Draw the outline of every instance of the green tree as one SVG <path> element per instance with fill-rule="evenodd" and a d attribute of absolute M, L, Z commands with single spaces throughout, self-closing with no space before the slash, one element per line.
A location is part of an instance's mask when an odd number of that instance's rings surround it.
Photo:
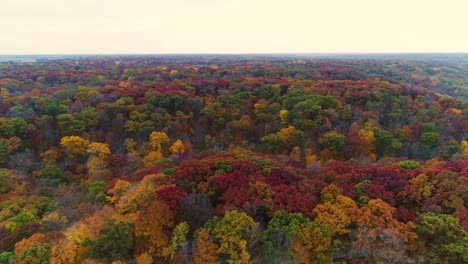
<path fill-rule="evenodd" d="M 111 220 L 106 228 L 101 231 L 99 236 L 97 240 L 92 243 L 89 253 L 91 257 L 96 258 L 104 259 L 109 261 L 113 261 L 126 260 L 130 259 L 132 255 L 132 249 L 134 244 L 133 227 L 129 224 L 121 222 L 117 223 Z"/>
<path fill-rule="evenodd" d="M 419 241 L 424 245 L 423 252 L 429 263 L 464 263 L 468 262 L 468 234 L 460 225 L 458 219 L 450 215 L 429 213 L 419 215 L 415 222 L 416 226 L 415 230 L 418 236 Z"/>
<path fill-rule="evenodd" d="M 335 160 L 341 156 L 342 156 L 345 145 L 345 136 L 342 134 L 338 133 L 334 131 L 330 131 L 332 132 L 327 132 L 323 137 L 323 145 L 332 152 Z"/>
<path fill-rule="evenodd" d="M 213 236 L 215 241 L 219 246 L 217 253 L 222 256 L 226 257 L 228 263 L 248 263 L 250 260 L 250 255 L 249 251 L 255 244 L 258 238 L 258 224 L 249 216 L 245 212 L 231 211 L 227 211 L 222 219 L 216 216 L 209 220 L 205 226 L 210 230 L 210 234 Z"/>

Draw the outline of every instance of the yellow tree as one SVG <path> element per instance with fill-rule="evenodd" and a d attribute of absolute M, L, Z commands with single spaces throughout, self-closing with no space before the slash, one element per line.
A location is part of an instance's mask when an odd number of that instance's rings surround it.
<path fill-rule="evenodd" d="M 158 176 L 154 174 L 151 174 L 146 176 L 138 183 L 134 185 L 129 187 L 122 195 L 118 197 L 118 201 L 115 202 L 115 208 L 119 213 L 124 214 L 132 213 L 136 212 L 143 203 L 152 195 L 154 195 L 156 184 L 156 180 Z"/>
<path fill-rule="evenodd" d="M 288 117 L 289 113 L 288 110 L 284 109 L 282 110 L 280 110 L 279 114 L 280 120 L 281 118 L 281 122 L 285 127 L 288 123 Z"/>
<path fill-rule="evenodd" d="M 86 166 L 88 169 L 88 178 L 95 180 L 106 180 L 110 178 L 112 173 L 109 169 L 106 169 L 108 164 L 107 163 L 107 159 L 111 153 L 111 152 L 107 144 L 97 142 L 93 142 L 88 145 L 87 151 L 90 155 L 86 164 Z"/>
<path fill-rule="evenodd" d="M 162 149 L 161 145 L 170 141 L 170 139 L 167 135 L 166 133 L 162 132 L 153 131 L 150 135 L 150 140 L 149 144 L 152 150 L 157 151 L 162 151 Z"/>
<path fill-rule="evenodd" d="M 97 155 L 99 158 L 104 159 L 108 157 L 111 153 L 111 152 L 108 145 L 104 143 L 94 142 L 93 142 L 88 145 L 87 152 L 93 155 Z"/>
<path fill-rule="evenodd" d="M 468 155 L 468 142 L 467 140 L 463 140 L 461 143 L 461 148 L 463 156 L 467 157 Z"/>
<path fill-rule="evenodd" d="M 74 159 L 86 153 L 87 148 L 90 143 L 89 141 L 78 136 L 66 136 L 61 139 L 60 144 L 61 146 L 65 148 L 65 151 L 67 155 L 70 159 Z"/>
<path fill-rule="evenodd" d="M 153 166 L 155 162 L 163 158 L 162 149 L 162 144 L 168 143 L 170 140 L 166 133 L 162 132 L 153 131 L 150 135 L 149 142 L 150 150 L 151 150 L 148 154 L 143 160 L 145 167 L 149 167 Z"/>
<path fill-rule="evenodd" d="M 357 207 L 356 203 L 350 198 L 341 194 L 341 190 L 333 184 L 331 184 L 322 191 L 322 203 L 317 205 L 313 211 L 314 214 L 318 220 L 323 223 L 327 223 L 331 229 L 332 235 L 337 234 L 345 234 L 349 232 L 347 228 L 353 221 L 351 214 Z"/>
<path fill-rule="evenodd" d="M 158 200 L 153 200 L 145 207 L 138 211 L 138 215 L 135 224 L 135 234 L 137 238 L 137 246 L 139 255 L 143 253 L 155 254 L 156 256 L 163 257 L 164 255 L 164 249 L 170 246 L 171 236 L 170 230 L 174 227 L 174 213 L 166 203 Z"/>
<path fill-rule="evenodd" d="M 185 148 L 181 140 L 179 139 L 175 141 L 169 149 L 169 151 L 173 154 L 181 154 L 185 152 Z"/>

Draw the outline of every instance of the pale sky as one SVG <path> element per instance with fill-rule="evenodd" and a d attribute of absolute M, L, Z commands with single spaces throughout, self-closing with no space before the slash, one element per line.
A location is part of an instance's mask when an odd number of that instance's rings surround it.
<path fill-rule="evenodd" d="M 0 0 L 0 54 L 77 54 L 148 53 L 325 53 L 348 52 L 367 53 L 382 52 L 386 53 L 405 52 L 468 52 L 468 0 L 273 0 L 65 0 Z"/>

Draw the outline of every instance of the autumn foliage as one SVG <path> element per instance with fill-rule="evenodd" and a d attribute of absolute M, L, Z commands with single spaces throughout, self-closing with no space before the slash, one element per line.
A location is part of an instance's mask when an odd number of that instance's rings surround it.
<path fill-rule="evenodd" d="M 468 140 L 466 55 L 454 60 L 435 56 L 430 60 L 304 58 L 283 56 L 142 56 L 46 58 L 31 62 L 0 62 L 0 263 L 362 263 L 467 263 L 468 234 Z"/>

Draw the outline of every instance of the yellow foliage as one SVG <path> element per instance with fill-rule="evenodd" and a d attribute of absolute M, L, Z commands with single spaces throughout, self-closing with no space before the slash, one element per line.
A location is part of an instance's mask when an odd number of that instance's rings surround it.
<path fill-rule="evenodd" d="M 75 99 L 79 101 L 88 101 L 93 98 L 94 98 L 100 94 L 99 91 L 98 91 L 94 89 L 84 88 L 79 88 L 82 90 L 75 95 Z"/>
<path fill-rule="evenodd" d="M 124 214 L 136 212 L 141 204 L 149 198 L 154 193 L 156 185 L 156 181 L 157 175 L 152 174 L 144 177 L 140 182 L 135 185 L 130 187 L 120 198 L 115 205 L 117 212 Z"/>
<path fill-rule="evenodd" d="M 365 130 L 361 129 L 359 132 L 359 137 L 364 140 L 368 143 L 370 144 L 374 143 L 375 139 L 375 136 L 373 131 L 371 130 Z"/>
<path fill-rule="evenodd" d="M 162 132 L 153 131 L 150 135 L 150 139 L 149 144 L 152 149 L 156 151 L 161 151 L 161 144 L 168 143 L 170 140 L 166 133 Z"/>
<path fill-rule="evenodd" d="M 66 136 L 61 139 L 60 144 L 61 146 L 65 148 L 67 154 L 70 158 L 74 158 L 85 153 L 90 143 L 89 141 L 78 136 Z"/>
<path fill-rule="evenodd" d="M 277 135 L 283 138 L 288 142 L 290 142 L 292 139 L 292 133 L 296 130 L 294 126 L 290 125 L 286 128 L 282 128 L 278 133 L 277 131 Z"/>
<path fill-rule="evenodd" d="M 288 114 L 289 114 L 288 110 L 284 109 L 282 110 L 280 110 L 279 115 L 280 118 L 283 125 L 289 124 L 288 123 Z"/>
<path fill-rule="evenodd" d="M 468 156 L 468 142 L 467 140 L 463 140 L 461 143 L 461 147 L 460 145 L 463 154 L 464 156 Z"/>
<path fill-rule="evenodd" d="M 104 169 L 107 165 L 105 161 L 102 158 L 98 157 L 90 157 L 87 162 L 86 164 L 86 168 L 87 166 L 88 170 L 97 169 Z"/>
<path fill-rule="evenodd" d="M 317 205 L 313 211 L 317 218 L 322 222 L 329 224 L 331 228 L 333 233 L 342 235 L 347 233 L 350 231 L 346 228 L 352 223 L 352 219 L 350 216 L 350 212 L 357 207 L 356 203 L 350 198 L 346 196 L 341 195 L 337 195 L 335 199 L 328 201 L 322 204 Z"/>
<path fill-rule="evenodd" d="M 130 138 L 127 138 L 124 143 L 127 149 L 127 152 L 134 154 L 137 154 L 136 149 L 135 149 L 137 144 L 135 140 Z"/>
<path fill-rule="evenodd" d="M 178 74 L 178 71 L 174 69 L 175 70 L 171 70 L 170 72 L 170 76 L 173 77 Z"/>
<path fill-rule="evenodd" d="M 78 260 L 78 246 L 74 242 L 68 241 L 63 241 L 65 242 L 59 241 L 63 243 L 53 243 L 51 246 L 49 263 L 52 264 L 77 264 L 82 262 Z"/>
<path fill-rule="evenodd" d="M 72 241 L 78 245 L 82 245 L 84 240 L 87 238 L 93 240 L 97 239 L 101 230 L 107 226 L 108 220 L 112 218 L 116 214 L 112 207 L 106 205 L 100 210 L 96 212 L 92 215 L 74 223 L 72 226 L 65 231 L 65 235 L 68 240 Z"/>
<path fill-rule="evenodd" d="M 301 151 L 299 147 L 297 146 L 293 148 L 290 154 L 290 158 L 292 159 L 300 162 L 301 160 Z"/>
<path fill-rule="evenodd" d="M 115 184 L 114 188 L 108 191 L 108 195 L 106 198 L 106 200 L 113 204 L 114 204 L 119 201 L 119 200 L 130 186 L 130 183 L 126 181 L 122 180 L 117 180 Z"/>
<path fill-rule="evenodd" d="M 146 157 L 144 157 L 143 162 L 146 168 L 147 167 L 153 167 L 155 162 L 156 162 L 162 159 L 163 157 L 162 153 L 159 151 L 150 151 Z"/>
<path fill-rule="evenodd" d="M 169 150 L 172 154 L 181 154 L 185 152 L 185 148 L 181 140 L 179 138 L 177 141 L 173 143 Z"/>
<path fill-rule="evenodd" d="M 41 154 L 41 156 L 46 167 L 54 166 L 58 158 L 58 152 L 57 148 L 53 147 L 51 147 L 46 151 Z"/>
<path fill-rule="evenodd" d="M 41 224 L 52 224 L 54 225 L 62 228 L 66 226 L 68 222 L 68 220 L 66 216 L 60 216 L 58 212 L 57 211 L 53 211 L 53 212 L 46 214 L 41 220 Z"/>
<path fill-rule="evenodd" d="M 186 237 L 189 230 L 189 225 L 185 222 L 180 222 L 174 229 L 172 235 L 171 241 L 169 246 L 164 248 L 162 254 L 166 259 L 172 259 L 174 256 L 176 252 L 179 247 L 183 246 L 184 243 L 186 243 Z"/>
<path fill-rule="evenodd" d="M 87 149 L 87 153 L 98 155 L 99 157 L 103 159 L 107 157 L 111 154 L 111 152 L 108 145 L 104 143 L 94 142 L 93 142 L 89 144 Z"/>

